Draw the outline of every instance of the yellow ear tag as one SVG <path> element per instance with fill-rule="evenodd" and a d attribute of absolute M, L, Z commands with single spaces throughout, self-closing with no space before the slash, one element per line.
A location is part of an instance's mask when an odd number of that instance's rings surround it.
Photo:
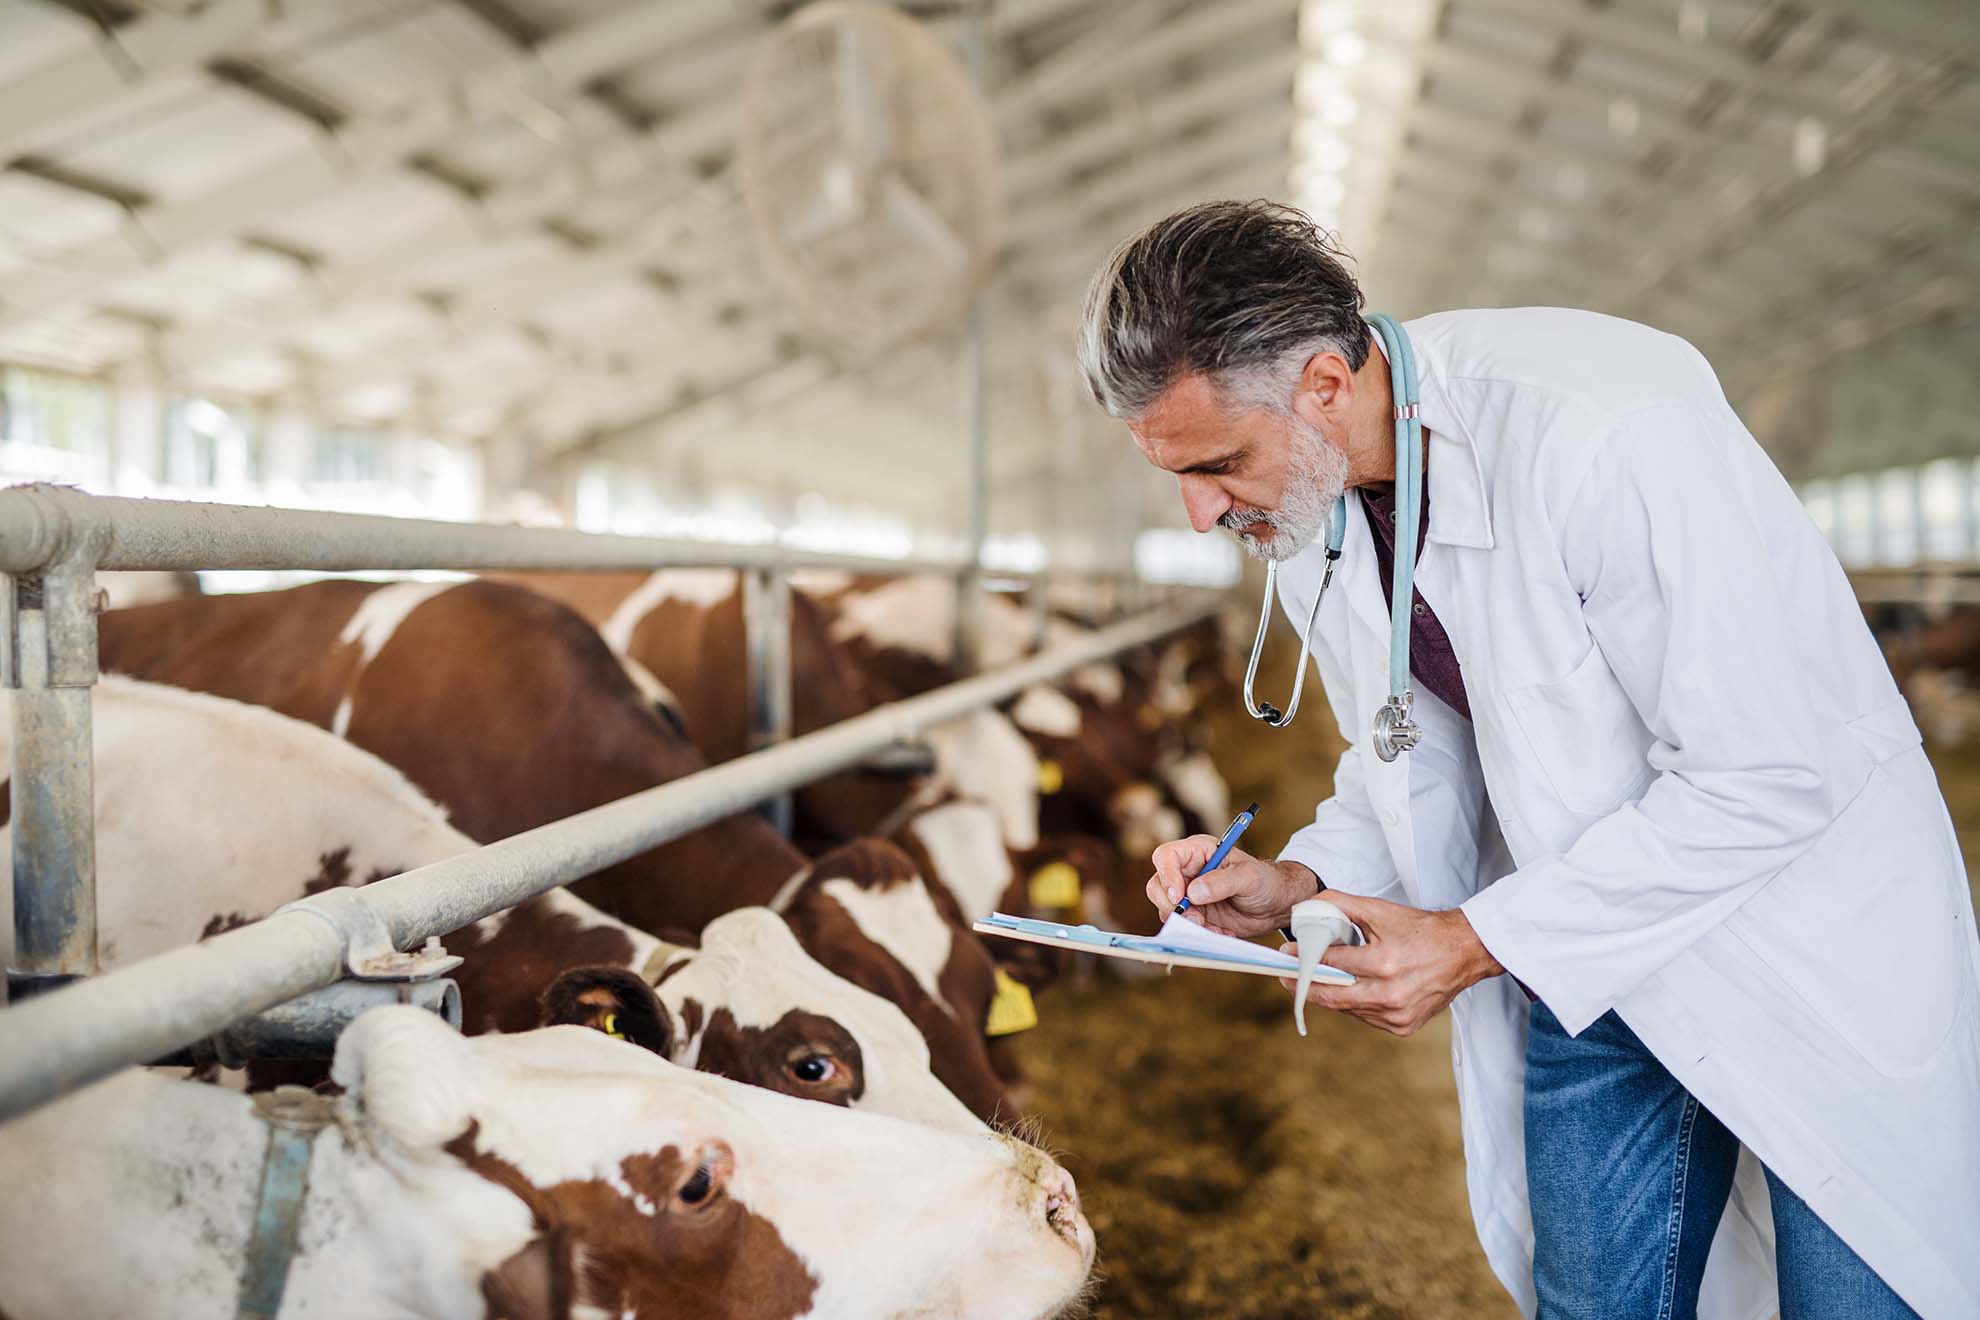
<path fill-rule="evenodd" d="M 1048 863 L 1030 875 L 1028 882 L 1028 896 L 1032 909 L 1053 909 L 1064 910 L 1076 908 L 1081 900 L 1081 881 L 1077 869 L 1067 862 L 1061 860 Z"/>
<path fill-rule="evenodd" d="M 625 1036 L 618 1028 L 618 1016 L 614 1013 L 608 1013 L 603 1016 L 601 1023 L 601 1030 L 609 1037 L 625 1041 Z"/>
<path fill-rule="evenodd" d="M 1060 791 L 1064 783 L 1064 772 L 1059 763 L 1053 760 L 1044 760 L 1039 763 L 1038 787 L 1041 793 L 1048 795 L 1055 794 Z"/>
<path fill-rule="evenodd" d="M 986 1035 L 993 1037 L 1018 1033 L 1035 1027 L 1038 1023 L 1038 1016 L 1030 989 L 1010 976 L 1001 967 L 995 970 L 997 993 L 989 1008 Z"/>

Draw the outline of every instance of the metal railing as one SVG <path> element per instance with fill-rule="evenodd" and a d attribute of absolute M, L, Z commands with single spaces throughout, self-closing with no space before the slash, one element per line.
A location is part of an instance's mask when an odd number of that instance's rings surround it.
<path fill-rule="evenodd" d="M 250 926 L 96 977 L 90 694 L 97 673 L 93 575 L 97 569 L 318 568 L 651 569 L 680 563 L 753 569 L 747 602 L 752 620 L 769 621 L 783 607 L 782 640 L 751 640 L 752 658 L 783 667 L 781 692 L 753 695 L 752 706 L 786 733 L 789 725 L 788 589 L 781 570 L 814 567 L 960 573 L 960 566 L 567 532 L 95 497 L 42 487 L 0 492 L 0 571 L 7 572 L 5 682 L 16 689 L 13 806 L 17 966 L 30 980 L 84 978 L 0 1011 L 0 1120 L 113 1071 L 168 1055 L 263 1010 L 345 978 L 417 977 L 422 960 L 446 970 L 443 952 L 419 947 L 433 938 L 861 761 L 942 721 L 1010 697 L 1025 687 L 1158 639 L 1204 617 L 1216 607 L 1210 595 L 1174 602 L 1017 664 L 970 678 L 391 879 L 305 898 Z"/>

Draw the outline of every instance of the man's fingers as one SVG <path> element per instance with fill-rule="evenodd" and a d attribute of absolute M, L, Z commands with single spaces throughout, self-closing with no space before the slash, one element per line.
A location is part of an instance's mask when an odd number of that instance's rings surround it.
<path fill-rule="evenodd" d="M 1318 896 L 1330 902 L 1361 929 L 1365 937 L 1373 940 L 1376 936 L 1376 929 L 1385 916 L 1384 909 L 1392 909 L 1398 906 L 1384 900 L 1351 894 L 1330 888 L 1322 891 Z"/>
<path fill-rule="evenodd" d="M 1380 980 L 1393 975 L 1392 955 L 1384 948 L 1377 946 L 1352 946 L 1335 944 L 1321 953 L 1320 961 L 1324 964 L 1352 974 L 1359 980 Z"/>
<path fill-rule="evenodd" d="M 1189 883 L 1187 892 L 1192 904 L 1206 904 L 1223 901 L 1234 896 L 1242 886 L 1242 872 L 1236 863 L 1245 859 L 1234 849 L 1217 869 L 1195 876 Z"/>
<path fill-rule="evenodd" d="M 1215 849 L 1217 840 L 1207 835 L 1194 835 L 1156 847 L 1151 857 L 1159 880 L 1163 882 L 1170 905 L 1179 902 L 1188 883 Z"/>
<path fill-rule="evenodd" d="M 1308 987 L 1308 1002 L 1331 1011 L 1346 1012 L 1358 1015 L 1365 1012 L 1380 1009 L 1375 992 L 1365 985 L 1339 986 L 1323 983 L 1316 983 Z M 1280 978 L 1280 982 L 1287 990 L 1297 992 L 1297 981 L 1292 978 Z"/>

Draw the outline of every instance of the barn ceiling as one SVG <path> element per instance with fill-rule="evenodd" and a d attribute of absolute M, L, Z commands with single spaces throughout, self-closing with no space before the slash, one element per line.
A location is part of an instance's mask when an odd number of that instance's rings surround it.
<path fill-rule="evenodd" d="M 958 353 L 953 335 L 862 363 L 807 335 L 753 253 L 733 169 L 741 79 L 764 32 L 793 6 L 768 0 L 0 0 L 0 355 L 469 439 L 499 452 L 518 481 L 543 482 L 595 455 L 662 469 L 704 486 L 724 473 L 786 492 L 856 490 L 925 510 L 953 510 L 961 482 Z M 1067 518 L 1066 480 L 1119 442 L 1084 412 L 1064 362 L 1070 311 L 1093 265 L 1119 235 L 1181 203 L 1213 195 L 1289 195 L 1342 227 L 1378 304 L 1405 314 L 1458 304 L 1568 303 L 1637 316 L 1696 340 L 1782 458 L 1804 472 L 1845 467 L 1917 430 L 1832 397 L 1878 345 L 1918 345 L 1879 380 L 1943 418 L 1973 415 L 1974 283 L 1980 276 L 1980 7 L 1967 0 L 1115 0 L 994 0 L 985 69 L 1010 215 L 987 311 L 997 487 L 1037 517 Z M 1157 487 L 1107 468 L 1126 489 L 1072 512 L 1131 520 Z M 967 5 L 907 5 L 953 42 Z M 1942 443 L 1980 449 L 1969 427 L 1948 426 Z"/>

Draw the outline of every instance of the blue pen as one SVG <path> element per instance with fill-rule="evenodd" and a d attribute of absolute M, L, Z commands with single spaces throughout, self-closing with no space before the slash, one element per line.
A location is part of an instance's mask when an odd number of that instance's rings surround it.
<path fill-rule="evenodd" d="M 1198 875 L 1207 874 L 1220 866 L 1254 818 L 1260 804 L 1253 802 L 1237 816 L 1221 838 L 1217 847 Z M 1191 907 L 1191 900 L 1185 895 L 1173 910 L 1172 915 L 1179 915 Z"/>

